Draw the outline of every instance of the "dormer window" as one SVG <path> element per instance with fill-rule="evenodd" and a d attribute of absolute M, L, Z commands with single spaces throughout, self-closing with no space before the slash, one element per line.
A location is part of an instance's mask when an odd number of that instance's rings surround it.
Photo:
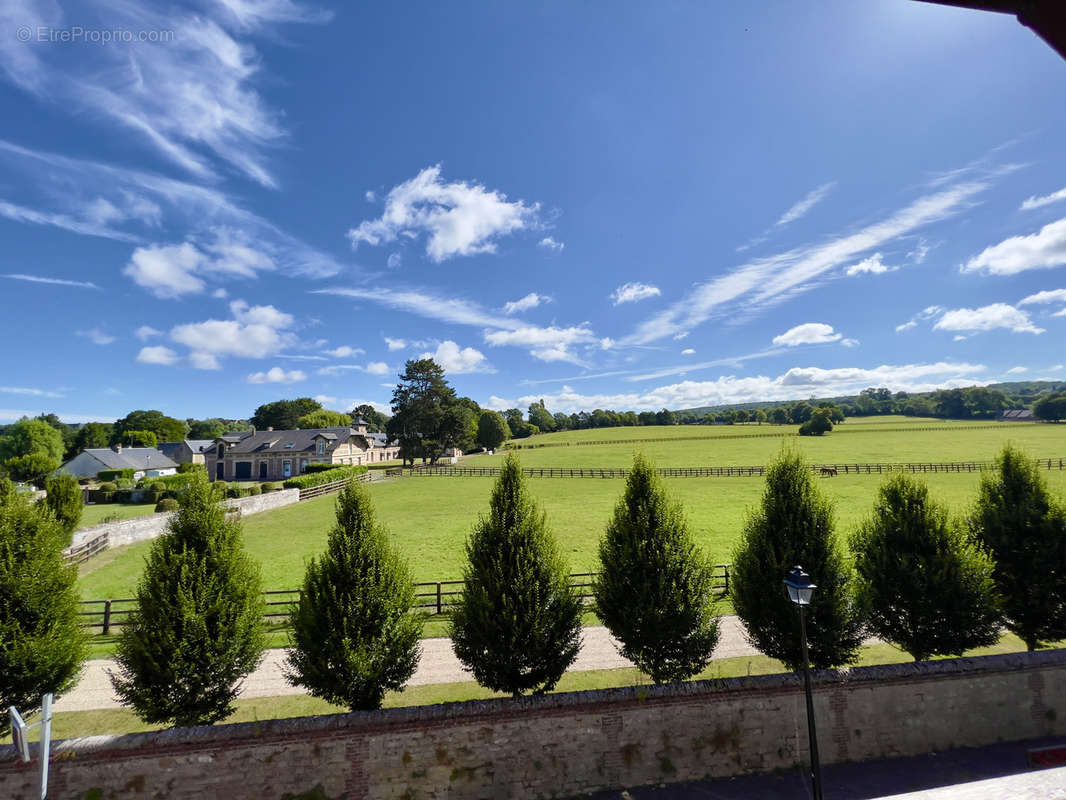
<path fill-rule="evenodd" d="M 322 438 L 317 441 L 317 455 L 321 456 L 325 454 L 325 442 Z"/>

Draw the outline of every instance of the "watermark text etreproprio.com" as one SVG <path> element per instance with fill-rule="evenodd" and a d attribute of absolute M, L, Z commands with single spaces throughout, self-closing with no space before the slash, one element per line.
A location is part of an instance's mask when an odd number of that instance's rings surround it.
<path fill-rule="evenodd" d="M 48 26 L 19 26 L 16 31 L 16 39 L 21 42 L 45 43 L 98 44 L 125 43 L 167 43 L 175 40 L 175 31 L 163 29 L 147 30 L 137 30 L 118 28 L 89 28 L 81 26 L 60 27 Z"/>

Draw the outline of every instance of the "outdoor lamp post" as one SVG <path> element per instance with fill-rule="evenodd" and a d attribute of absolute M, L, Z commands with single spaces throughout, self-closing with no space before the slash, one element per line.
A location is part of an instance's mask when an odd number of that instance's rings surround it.
<path fill-rule="evenodd" d="M 811 687 L 809 672 L 808 649 L 805 625 L 805 607 L 809 605 L 816 585 L 811 582 L 810 577 L 798 564 L 790 572 L 784 581 L 791 601 L 797 606 L 800 624 L 808 727 L 809 744 L 811 759 L 811 774 L 815 800 L 823 800 L 821 782 L 820 766 Z"/>

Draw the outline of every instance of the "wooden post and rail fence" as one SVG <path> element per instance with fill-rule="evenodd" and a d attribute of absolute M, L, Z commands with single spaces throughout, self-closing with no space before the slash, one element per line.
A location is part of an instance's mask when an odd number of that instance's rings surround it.
<path fill-rule="evenodd" d="M 112 598 L 108 599 L 80 601 L 79 615 L 82 619 L 82 627 L 92 632 L 110 636 L 135 609 L 137 602 L 135 598 Z M 463 580 L 446 580 L 415 583 L 416 597 L 414 609 L 429 616 L 446 615 L 462 594 Z M 264 619 L 267 624 L 286 625 L 291 607 L 300 600 L 302 589 L 276 590 L 263 592 L 266 608 Z M 587 572 L 570 574 L 570 581 L 584 604 L 588 605 L 592 602 L 591 585 L 596 573 Z M 715 577 L 718 581 L 714 588 L 721 597 L 729 595 L 731 587 L 730 564 L 715 565 Z"/>

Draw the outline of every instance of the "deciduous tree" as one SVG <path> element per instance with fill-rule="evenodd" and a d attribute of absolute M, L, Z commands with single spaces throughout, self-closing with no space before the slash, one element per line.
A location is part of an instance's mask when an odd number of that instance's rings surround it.
<path fill-rule="evenodd" d="M 511 435 L 507 422 L 499 412 L 486 410 L 482 412 L 478 425 L 477 444 L 488 450 L 495 450 Z"/>

